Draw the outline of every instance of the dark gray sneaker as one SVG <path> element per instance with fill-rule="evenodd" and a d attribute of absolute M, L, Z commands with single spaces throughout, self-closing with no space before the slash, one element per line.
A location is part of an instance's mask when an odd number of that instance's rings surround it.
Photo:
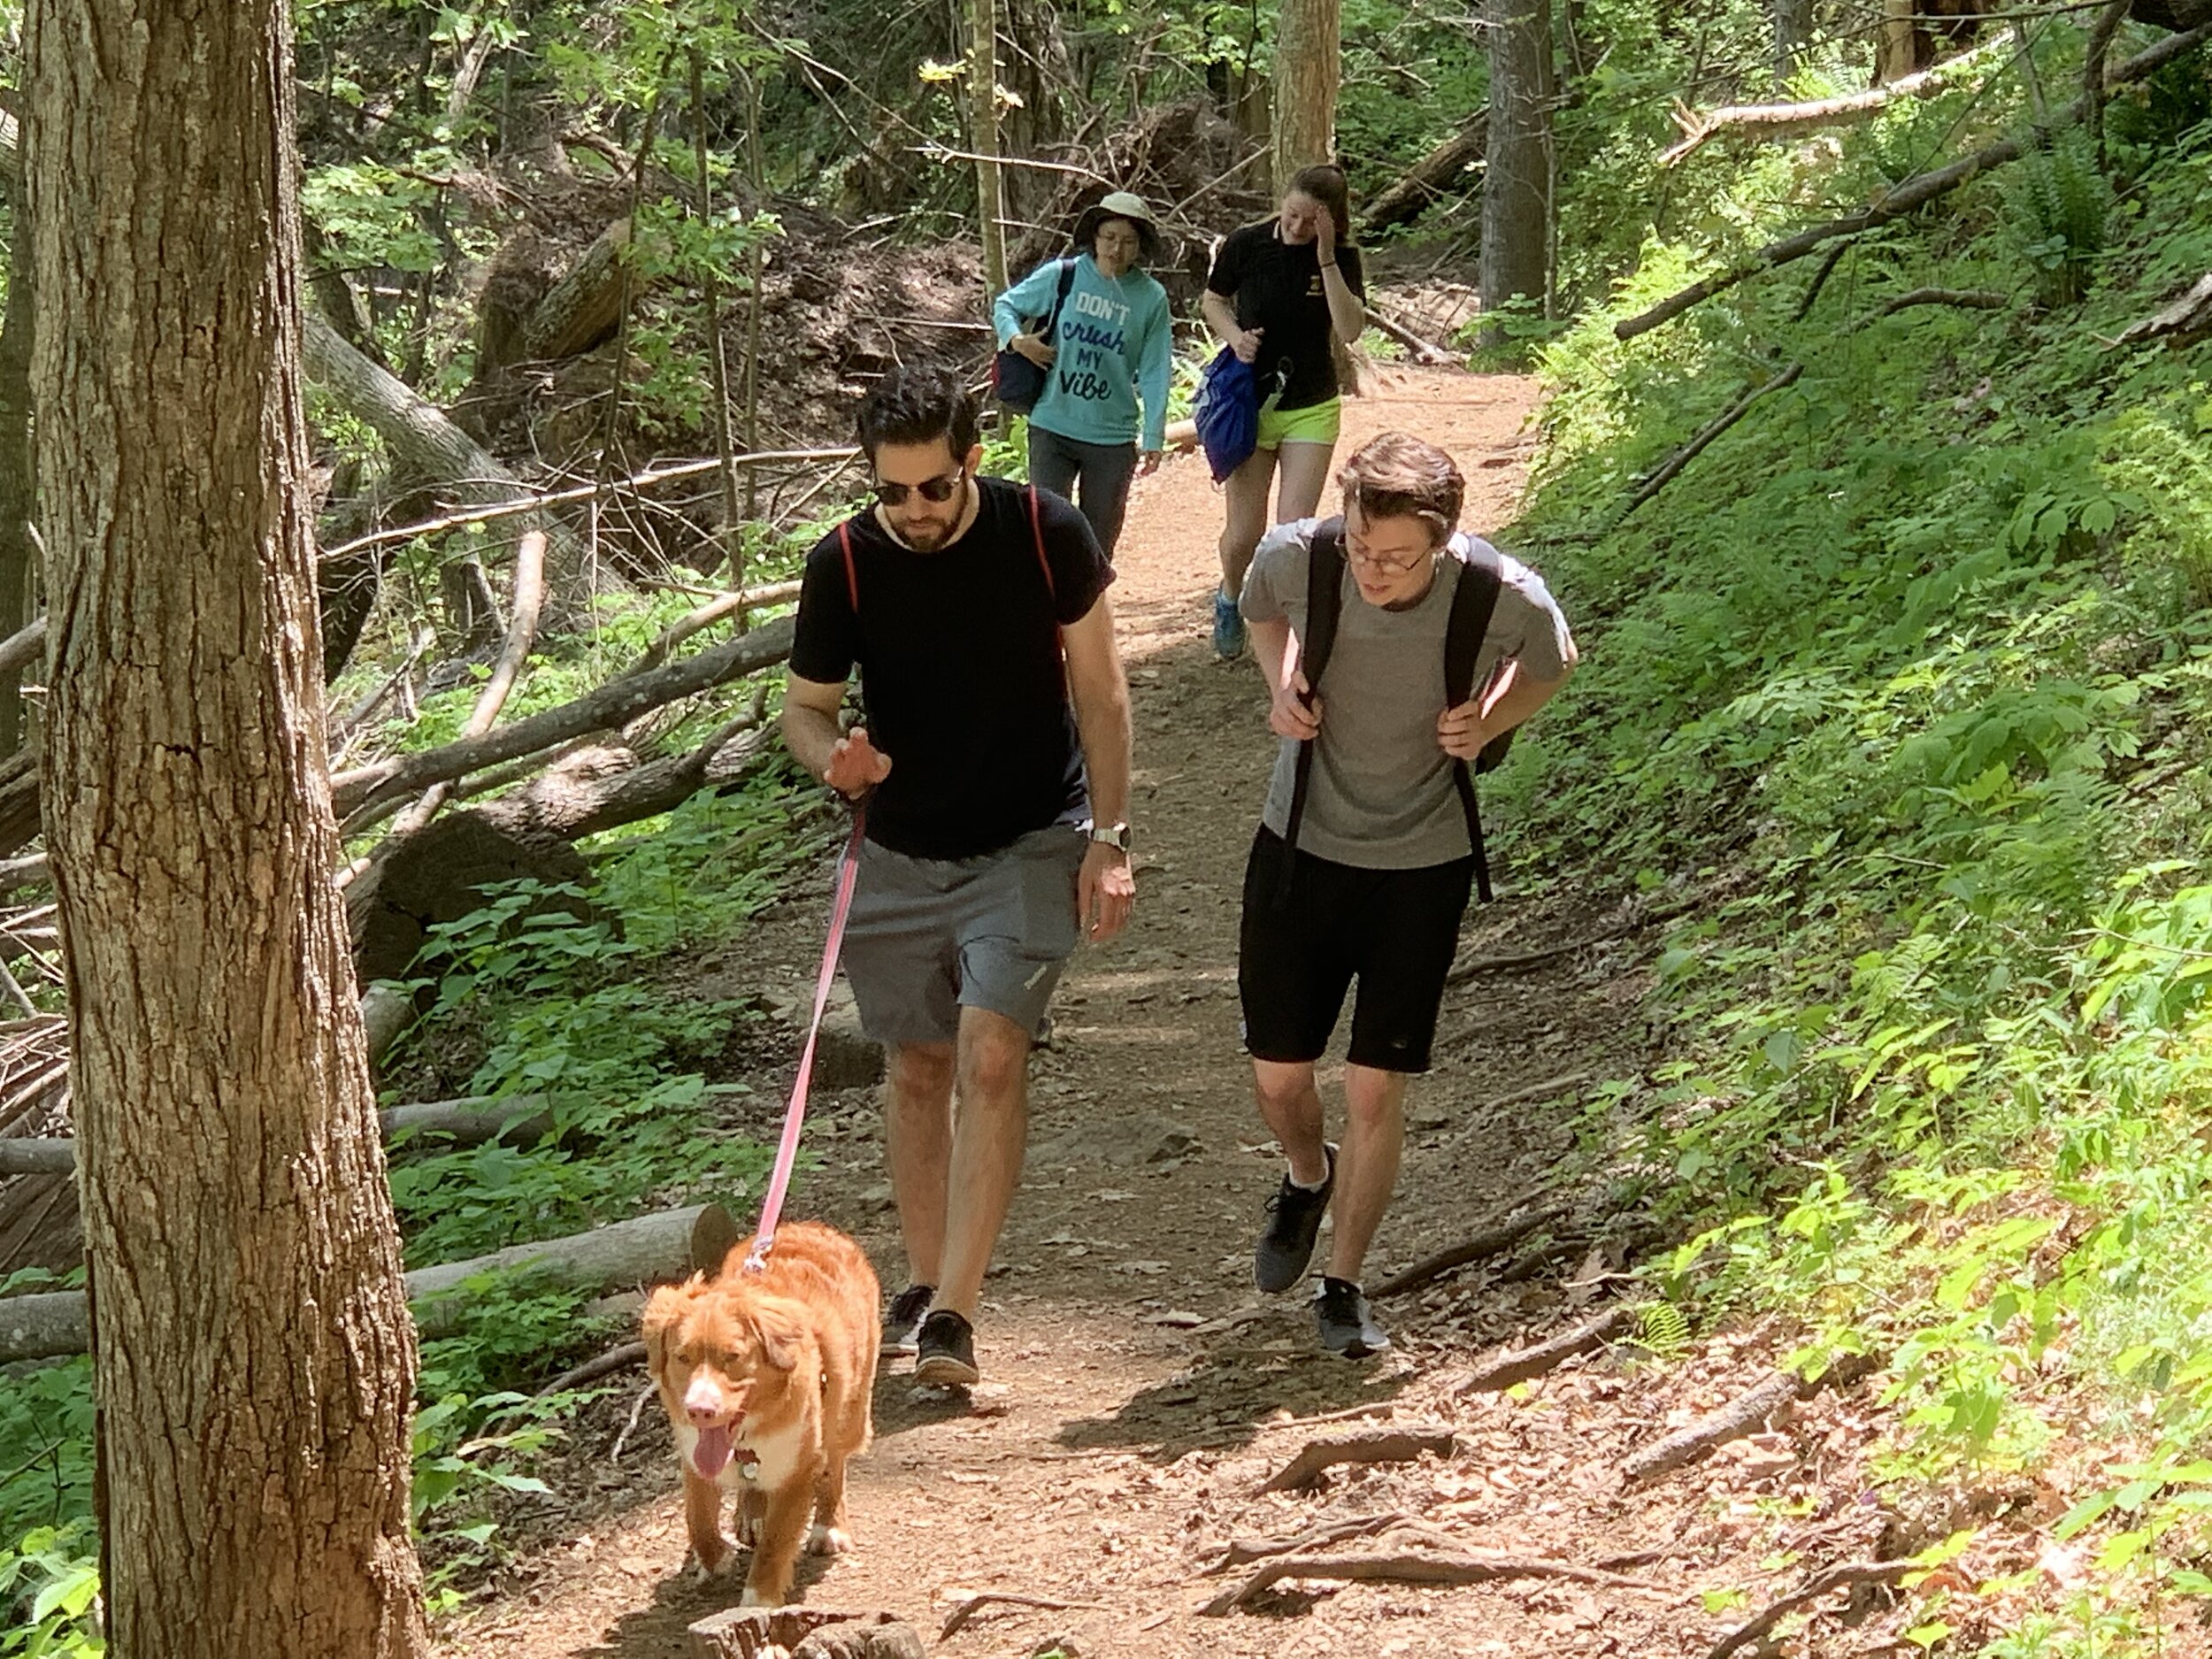
<path fill-rule="evenodd" d="M 897 1356 L 913 1356 L 918 1350 L 918 1334 L 934 1294 L 934 1286 L 911 1284 L 891 1302 L 883 1319 L 879 1352 Z"/>
<path fill-rule="evenodd" d="M 1357 1284 L 1325 1276 L 1314 1302 L 1321 1346 L 1332 1352 L 1349 1359 L 1362 1358 L 1387 1350 L 1392 1345 L 1389 1337 L 1375 1324 L 1366 1298 Z"/>
<path fill-rule="evenodd" d="M 1294 1185 L 1286 1173 L 1277 1193 L 1265 1205 L 1270 1219 L 1255 1252 L 1255 1284 L 1263 1292 L 1276 1293 L 1289 1289 L 1304 1276 L 1315 1243 L 1318 1228 L 1333 1191 L 1338 1149 L 1333 1143 L 1325 1146 L 1329 1174 L 1321 1187 L 1313 1191 Z"/>
<path fill-rule="evenodd" d="M 918 1356 L 913 1375 L 917 1383 L 931 1386 L 969 1386 L 979 1380 L 979 1371 L 975 1362 L 972 1327 L 965 1317 L 951 1310 L 938 1310 L 930 1313 L 921 1325 L 918 1339 Z"/>

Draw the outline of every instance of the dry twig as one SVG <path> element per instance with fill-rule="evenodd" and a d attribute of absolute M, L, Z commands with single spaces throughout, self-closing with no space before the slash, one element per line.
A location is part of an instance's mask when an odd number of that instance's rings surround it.
<path fill-rule="evenodd" d="M 564 1372 L 538 1391 L 540 1397 L 568 1391 L 597 1380 L 615 1371 L 642 1362 L 648 1356 L 643 1341 L 633 1340 L 619 1345 Z"/>
<path fill-rule="evenodd" d="M 1548 1373 L 1566 1361 L 1596 1350 L 1621 1333 L 1634 1320 L 1635 1310 L 1621 1304 L 1545 1342 L 1503 1355 L 1476 1370 L 1455 1392 L 1462 1395 L 1502 1390 Z"/>
<path fill-rule="evenodd" d="M 1644 1581 L 1571 1563 L 1542 1558 L 1494 1555 L 1453 1554 L 1408 1554 L 1340 1556 L 1294 1555 L 1268 1560 L 1240 1586 L 1224 1592 L 1200 1610 L 1202 1617 L 1222 1617 L 1249 1601 L 1283 1578 L 1296 1578 L 1463 1586 L 1520 1578 L 1551 1578 L 1665 1595 L 1669 1591 Z"/>
<path fill-rule="evenodd" d="M 1236 1567 L 1279 1555 L 1317 1552 L 1340 1542 L 1374 1536 L 1410 1522 L 1412 1518 L 1406 1511 L 1392 1511 L 1315 1528 L 1289 1539 L 1231 1540 L 1220 1558 L 1206 1568 L 1202 1576 L 1216 1576 Z"/>
<path fill-rule="evenodd" d="M 1105 1604 L 1087 1601 L 1067 1601 L 1000 1591 L 982 1591 L 967 1597 L 948 1617 L 940 1631 L 939 1641 L 948 1640 L 987 1605 L 1001 1604 L 1047 1610 L 1089 1609 L 1101 1608 Z"/>

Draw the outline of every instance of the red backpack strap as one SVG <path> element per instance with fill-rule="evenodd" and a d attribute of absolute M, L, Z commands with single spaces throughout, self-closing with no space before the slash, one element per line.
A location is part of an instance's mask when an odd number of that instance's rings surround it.
<path fill-rule="evenodd" d="M 856 620 L 858 607 L 858 595 L 856 563 L 847 524 L 841 522 L 837 531 L 843 559 L 850 608 Z"/>
<path fill-rule="evenodd" d="M 1048 595 L 1056 604 L 1056 586 L 1043 542 L 1041 530 L 1041 507 L 1037 488 L 1033 485 L 1027 489 L 1034 548 Z"/>

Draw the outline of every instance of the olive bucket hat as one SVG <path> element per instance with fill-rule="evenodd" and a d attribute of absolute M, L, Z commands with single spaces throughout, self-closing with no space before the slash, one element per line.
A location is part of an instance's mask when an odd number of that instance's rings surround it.
<path fill-rule="evenodd" d="M 1148 265 L 1156 260 L 1161 249 L 1161 233 L 1146 202 L 1140 196 L 1129 191 L 1113 191 L 1105 196 L 1079 216 L 1073 231 L 1073 242 L 1079 250 L 1093 248 L 1099 227 L 1106 219 L 1121 219 L 1130 222 L 1138 231 L 1141 259 Z"/>

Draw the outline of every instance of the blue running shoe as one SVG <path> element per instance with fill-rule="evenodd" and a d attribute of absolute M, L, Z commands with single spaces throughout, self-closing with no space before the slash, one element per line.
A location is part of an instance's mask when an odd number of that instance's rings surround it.
<path fill-rule="evenodd" d="M 1213 619 L 1212 645 L 1217 657 L 1223 662 L 1232 662 L 1242 656 L 1247 641 L 1247 630 L 1237 603 L 1217 590 L 1213 598 Z"/>

